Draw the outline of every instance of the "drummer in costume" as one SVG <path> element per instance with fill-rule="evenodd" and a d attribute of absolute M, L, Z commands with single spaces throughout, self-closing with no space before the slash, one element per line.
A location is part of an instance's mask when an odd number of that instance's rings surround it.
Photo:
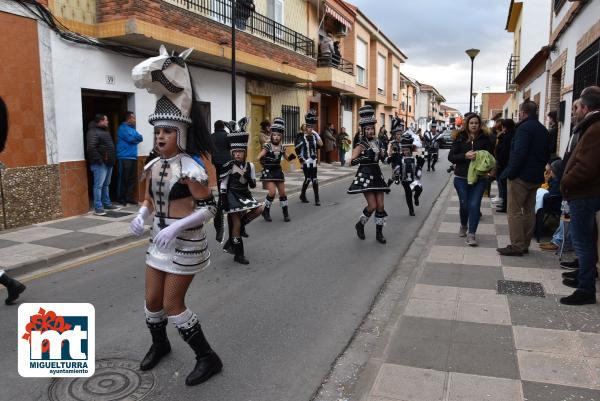
<path fill-rule="evenodd" d="M 306 197 L 306 191 L 311 181 L 315 198 L 315 205 L 320 206 L 318 181 L 317 176 L 317 150 L 324 145 L 318 133 L 313 130 L 317 123 L 317 118 L 315 110 L 310 110 L 305 116 L 305 127 L 304 132 L 300 132 L 296 138 L 295 147 L 296 153 L 302 166 L 305 179 L 303 183 L 301 193 L 299 198 L 304 203 L 309 203 Z"/>
<path fill-rule="evenodd" d="M 362 193 L 368 203 L 355 226 L 359 239 L 365 239 L 364 226 L 375 211 L 376 237 L 377 241 L 381 243 L 387 243 L 382 231 L 387 214 L 384 207 L 384 194 L 389 193 L 390 189 L 386 183 L 380 168 L 379 163 L 385 152 L 379 146 L 375 133 L 376 118 L 374 110 L 369 104 L 359 109 L 361 132 L 352 152 L 351 165 L 359 165 L 354 180 L 346 193 L 353 194 Z"/>
<path fill-rule="evenodd" d="M 252 195 L 249 188 L 256 188 L 255 165 L 251 162 L 247 162 L 246 158 L 249 134 L 246 130 L 249 118 L 245 117 L 238 122 L 240 128 L 236 130 L 236 123 L 233 121 L 228 124 L 231 151 L 233 160 L 223 166 L 224 171 L 220 177 L 221 181 L 220 191 L 223 202 L 222 206 L 224 211 L 231 219 L 231 224 L 229 232 L 230 236 L 224 247 L 225 251 L 234 253 L 236 262 L 243 264 L 250 264 L 244 255 L 244 247 L 241 235 L 242 226 L 244 227 L 261 214 L 263 207 Z"/>
<path fill-rule="evenodd" d="M 144 168 L 146 180 L 145 200 L 129 227 L 134 234 L 141 235 L 144 231 L 144 222 L 154 213 L 152 224 L 150 245 L 146 254 L 145 308 L 146 322 L 152 338 L 152 345 L 140 364 L 140 370 L 151 370 L 171 349 L 166 330 L 167 321 L 174 323 L 184 341 L 192 348 L 196 357 L 196 365 L 184 381 L 188 385 L 200 384 L 221 371 L 222 363 L 205 338 L 197 315 L 185 306 L 185 296 L 195 274 L 208 266 L 210 261 L 204 224 L 215 215 L 216 207 L 208 182 L 207 172 L 189 155 L 206 155 L 210 149 L 210 139 L 196 107 L 193 103 L 194 93 L 190 75 L 185 60 L 193 50 L 189 49 L 177 56 L 168 54 L 162 45 L 159 56 L 148 59 L 134 67 L 132 74 L 136 87 L 146 89 L 157 96 L 156 110 L 148 119 L 154 127 L 154 147 L 158 156 L 148 162 Z"/>
<path fill-rule="evenodd" d="M 282 117 L 278 117 L 273 120 L 271 128 L 270 142 L 264 144 L 258 157 L 263 167 L 261 174 L 261 181 L 266 184 L 267 194 L 262 215 L 266 221 L 272 221 L 270 214 L 270 209 L 275 196 L 276 189 L 279 194 L 279 201 L 283 211 L 284 221 L 289 222 L 290 220 L 288 209 L 288 202 L 285 190 L 285 179 L 281 165 L 282 159 L 291 161 L 297 158 L 295 154 L 286 155 L 287 148 L 281 144 L 285 128 L 285 123 Z"/>
<path fill-rule="evenodd" d="M 394 132 L 395 137 L 388 149 L 389 156 L 387 161 L 392 165 L 393 173 L 393 180 L 397 184 L 402 183 L 410 216 L 415 216 L 413 202 L 414 195 L 414 205 L 419 206 L 419 198 L 422 192 L 422 186 L 420 180 L 422 169 L 413 153 L 415 149 L 414 140 L 411 134 L 407 132 L 401 135 L 401 128 Z M 387 185 L 391 184 L 392 180 L 390 179 Z"/>

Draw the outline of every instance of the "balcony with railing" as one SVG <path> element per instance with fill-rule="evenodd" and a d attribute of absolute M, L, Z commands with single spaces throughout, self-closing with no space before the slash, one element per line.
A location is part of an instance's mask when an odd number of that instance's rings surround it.
<path fill-rule="evenodd" d="M 98 26 L 105 27 L 105 34 L 96 37 L 148 49 L 158 49 L 160 44 L 165 44 L 171 49 L 178 51 L 187 47 L 194 47 L 196 51 L 191 55 L 190 60 L 213 66 L 229 68 L 231 53 L 231 30 L 232 22 L 236 29 L 237 70 L 295 82 L 314 82 L 316 70 L 315 42 L 303 34 L 273 19 L 249 9 L 246 2 L 236 2 L 232 10 L 232 0 L 140 0 L 124 2 L 119 0 L 96 0 L 97 10 L 96 18 Z"/>
<path fill-rule="evenodd" d="M 507 70 L 506 81 L 506 92 L 516 91 L 516 85 L 514 81 L 516 76 L 518 75 L 518 71 L 519 57 L 514 55 L 511 55 L 508 62 L 506 72 Z"/>
<path fill-rule="evenodd" d="M 317 81 L 313 85 L 323 89 L 327 89 L 342 93 L 353 93 L 355 87 L 354 64 L 351 62 L 334 54 L 331 56 L 319 56 L 317 63 Z"/>
<path fill-rule="evenodd" d="M 302 34 L 289 28 L 274 20 L 263 15 L 247 9 L 242 2 L 238 2 L 233 12 L 235 25 L 237 29 L 290 49 L 303 55 L 314 58 L 315 54 L 314 41 Z M 231 28 L 232 14 L 232 0 L 162 0 L 168 3 L 180 7 L 186 10 L 209 18 Z"/>

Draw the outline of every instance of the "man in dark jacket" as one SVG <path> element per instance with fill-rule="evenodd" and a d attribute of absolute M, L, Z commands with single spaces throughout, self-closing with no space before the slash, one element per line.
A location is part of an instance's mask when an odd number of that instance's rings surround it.
<path fill-rule="evenodd" d="M 221 181 L 220 176 L 223 171 L 223 165 L 231 160 L 230 145 L 228 137 L 228 133 L 225 129 L 225 123 L 221 120 L 217 120 L 214 124 L 214 132 L 212 136 L 215 149 L 215 152 L 212 156 L 212 162 L 215 167 L 217 179 L 217 188 L 220 188 Z M 214 225 L 216 233 L 216 241 L 220 243 L 223 241 L 224 227 L 222 205 L 221 198 L 218 207 L 217 212 L 214 218 Z"/>
<path fill-rule="evenodd" d="M 520 107 L 519 115 L 520 121 L 511 146 L 508 165 L 499 178 L 508 178 L 508 194 L 507 210 L 510 240 L 511 244 L 504 248 L 497 248 L 498 253 L 507 256 L 523 256 L 528 250 L 535 227 L 535 200 L 537 188 L 544 182 L 544 175 L 545 167 L 549 159 L 549 135 L 547 129 L 538 121 L 537 112 L 537 103 L 530 101 L 525 101 Z"/>
<path fill-rule="evenodd" d="M 108 130 L 108 119 L 106 115 L 102 114 L 97 114 L 94 119 L 89 125 L 87 135 L 87 151 L 88 163 L 94 177 L 93 190 L 94 215 L 106 215 L 106 209 L 111 210 L 119 209 L 112 204 L 109 195 L 109 188 L 113 168 L 115 161 L 115 147 L 110 133 Z"/>
<path fill-rule="evenodd" d="M 600 142 L 600 87 L 595 86 L 584 89 L 580 97 L 581 103 L 580 107 L 585 116 L 583 120 L 576 126 L 575 131 L 579 133 L 579 140 L 566 165 L 561 182 L 561 190 L 564 199 L 568 201 L 571 220 L 570 224 L 572 240 L 579 262 L 577 278 L 565 278 L 562 283 L 577 290 L 571 295 L 560 299 L 561 303 L 571 305 L 596 304 L 596 290 L 595 283 L 598 254 L 594 237 L 595 217 L 600 208 Z"/>
<path fill-rule="evenodd" d="M 135 197 L 135 189 L 137 182 L 137 162 L 138 154 L 137 145 L 143 141 L 143 136 L 136 131 L 136 117 L 133 112 L 127 111 L 125 115 L 125 121 L 119 126 L 117 134 L 117 157 L 119 170 L 118 181 L 118 193 L 117 197 L 119 202 L 126 206 L 127 203 L 137 205 L 138 201 Z"/>

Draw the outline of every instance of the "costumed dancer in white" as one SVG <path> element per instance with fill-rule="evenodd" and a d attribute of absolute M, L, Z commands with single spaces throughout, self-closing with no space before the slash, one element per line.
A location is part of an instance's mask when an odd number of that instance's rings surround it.
<path fill-rule="evenodd" d="M 317 176 L 317 150 L 323 146 L 323 142 L 318 134 L 314 129 L 317 123 L 317 116 L 315 110 L 310 110 L 305 116 L 305 131 L 299 133 L 296 139 L 295 146 L 296 153 L 301 164 L 305 178 L 302 187 L 300 198 L 301 202 L 305 203 L 309 203 L 306 197 L 306 191 L 311 181 L 315 198 L 315 205 L 320 207 L 318 179 Z"/>
<path fill-rule="evenodd" d="M 210 139 L 197 108 L 193 103 L 194 93 L 190 75 L 185 60 L 193 50 L 189 49 L 178 55 L 169 55 L 162 45 L 159 56 L 148 59 L 133 67 L 132 76 L 136 87 L 146 89 L 157 96 L 155 113 L 149 116 L 149 121 L 154 127 L 154 146 L 158 156 L 144 166 L 146 181 L 145 199 L 130 227 L 133 234 L 140 235 L 144 232 L 144 222 L 154 213 L 152 224 L 150 244 L 146 257 L 145 306 L 146 322 L 152 337 L 152 345 L 140 364 L 140 370 L 151 370 L 171 349 L 166 330 L 167 322 L 173 322 L 185 342 L 192 348 L 196 357 L 195 367 L 185 380 L 186 385 L 198 385 L 222 370 L 222 362 L 206 340 L 198 318 L 185 304 L 185 296 L 195 274 L 208 266 L 211 260 L 203 224 L 215 215 L 216 207 L 208 182 L 206 170 L 189 155 L 206 155 L 210 147 Z"/>
<path fill-rule="evenodd" d="M 234 253 L 234 261 L 243 264 L 250 264 L 244 253 L 244 247 L 240 230 L 261 214 L 263 207 L 252 195 L 249 188 L 256 188 L 256 177 L 254 163 L 246 161 L 249 134 L 246 130 L 249 118 L 245 117 L 238 121 L 239 131 L 236 127 L 235 121 L 228 122 L 230 147 L 233 159 L 224 165 L 221 176 L 220 197 L 223 201 L 222 207 L 224 212 L 231 218 L 230 235 L 224 247 L 225 252 Z"/>
<path fill-rule="evenodd" d="M 279 194 L 279 201 L 283 211 L 284 221 L 289 222 L 290 220 L 288 208 L 288 201 L 285 190 L 285 177 L 281 165 L 282 159 L 291 161 L 297 158 L 295 154 L 286 155 L 287 147 L 281 144 L 282 139 L 285 131 L 285 123 L 282 117 L 278 117 L 273 120 L 271 128 L 270 142 L 264 144 L 258 157 L 263 167 L 260 180 L 265 183 L 268 191 L 264 205 L 262 215 L 267 222 L 273 221 L 270 215 L 270 209 L 275 196 L 276 189 Z"/>
<path fill-rule="evenodd" d="M 391 165 L 393 170 L 393 178 L 387 181 L 389 186 L 393 181 L 397 184 L 402 183 L 410 216 L 415 216 L 413 204 L 413 194 L 414 196 L 414 205 L 419 206 L 419 198 L 422 192 L 422 185 L 420 181 L 422 170 L 419 166 L 413 152 L 415 150 L 413 137 L 407 132 L 402 135 L 402 127 L 391 128 L 394 136 L 393 140 L 388 147 L 388 161 Z"/>
<path fill-rule="evenodd" d="M 385 150 L 380 148 L 375 132 L 376 119 L 374 109 L 369 105 L 360 107 L 359 111 L 361 132 L 357 139 L 352 153 L 351 166 L 359 165 L 358 169 L 354 179 L 346 193 L 353 194 L 362 193 L 368 203 L 355 226 L 358 238 L 365 240 L 364 226 L 375 211 L 376 237 L 378 242 L 385 244 L 386 240 L 382 232 L 387 214 L 384 205 L 384 194 L 389 193 L 390 189 L 386 183 L 378 162 L 384 158 Z"/>

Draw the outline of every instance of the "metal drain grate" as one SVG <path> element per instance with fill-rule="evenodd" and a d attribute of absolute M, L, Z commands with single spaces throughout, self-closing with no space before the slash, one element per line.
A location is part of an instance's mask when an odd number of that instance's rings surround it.
<path fill-rule="evenodd" d="M 497 285 L 497 290 L 498 294 L 513 295 L 529 296 L 538 297 L 545 297 L 545 292 L 543 287 L 541 283 L 535 282 L 518 281 L 502 280 L 498 280 Z"/>

